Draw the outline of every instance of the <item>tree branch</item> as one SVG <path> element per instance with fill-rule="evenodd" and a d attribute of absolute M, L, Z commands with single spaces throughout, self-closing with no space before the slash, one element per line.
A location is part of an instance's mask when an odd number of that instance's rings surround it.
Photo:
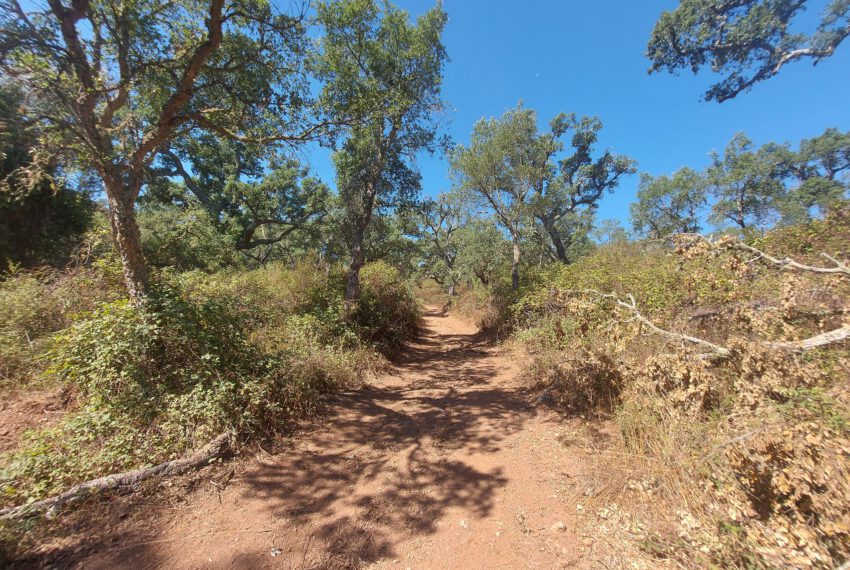
<path fill-rule="evenodd" d="M 839 274 L 850 275 L 850 266 L 825 253 L 820 254 L 826 259 L 833 263 L 834 267 L 823 267 L 807 265 L 788 257 L 782 259 L 772 256 L 761 250 L 735 239 L 722 238 L 718 242 L 700 234 L 689 234 L 681 233 L 671 235 L 672 240 L 683 239 L 689 245 L 698 242 L 703 242 L 715 249 L 723 248 L 740 250 L 757 255 L 754 260 L 762 259 L 783 269 L 792 269 L 823 274 Z"/>
<path fill-rule="evenodd" d="M 620 307 L 626 309 L 632 313 L 637 320 L 646 326 L 654 333 L 673 340 L 686 342 L 706 348 L 712 351 L 715 357 L 724 358 L 731 356 L 732 352 L 730 349 L 690 335 L 668 331 L 657 326 L 644 316 L 637 307 L 634 297 L 629 293 L 628 302 L 624 301 L 615 293 L 604 293 L 591 289 L 582 289 L 580 290 L 568 290 L 562 291 L 568 294 L 572 293 L 593 295 L 601 299 L 611 299 Z M 837 329 L 798 341 L 755 341 L 758 343 L 769 348 L 794 352 L 804 352 L 846 340 L 850 338 L 850 324 L 845 324 Z"/>
<path fill-rule="evenodd" d="M 178 113 L 189 100 L 193 92 L 194 83 L 206 60 L 219 46 L 223 38 L 222 21 L 223 0 L 211 0 L 209 18 L 206 23 L 208 32 L 208 38 L 197 47 L 186 67 L 175 91 L 165 104 L 154 129 L 146 134 L 131 159 L 131 164 L 135 170 L 141 170 L 150 153 L 167 139 L 172 130 L 178 123 Z"/>
<path fill-rule="evenodd" d="M 37 514 L 79 501 L 103 492 L 113 490 L 128 491 L 142 481 L 158 475 L 165 476 L 179 475 L 206 465 L 212 460 L 223 456 L 231 449 L 234 439 L 233 433 L 225 432 L 215 438 L 200 450 L 189 457 L 170 461 L 151 467 L 107 476 L 82 483 L 57 496 L 32 503 L 10 508 L 0 509 L 0 519 L 14 519 Z"/>

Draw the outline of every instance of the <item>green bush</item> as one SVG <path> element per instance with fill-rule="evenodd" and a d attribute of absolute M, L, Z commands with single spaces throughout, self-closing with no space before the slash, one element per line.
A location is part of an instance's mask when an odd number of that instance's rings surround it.
<path fill-rule="evenodd" d="M 145 257 L 153 267 L 169 267 L 182 271 L 197 269 L 209 272 L 229 268 L 238 268 L 246 265 L 246 257 L 235 248 L 233 238 L 215 227 L 206 211 L 198 206 L 182 208 L 161 206 L 144 208 L 138 216 Z"/>
<path fill-rule="evenodd" d="M 365 266 L 361 272 L 361 292 L 354 314 L 354 319 L 364 340 L 390 351 L 398 350 L 406 340 L 415 334 L 420 324 L 421 311 L 411 287 L 401 279 L 399 271 L 384 262 L 377 262 Z"/>
<path fill-rule="evenodd" d="M 81 268 L 63 273 L 53 270 L 37 272 L 18 272 L 8 275 L 5 280 L 0 281 L 0 386 L 5 390 L 23 387 L 38 382 L 47 361 L 47 351 L 50 345 L 50 335 L 66 327 L 73 321 L 76 314 L 90 311 L 101 302 L 113 299 L 120 295 L 121 280 L 111 280 L 107 276 L 112 270 L 105 261 L 91 268 Z"/>
<path fill-rule="evenodd" d="M 78 481 L 121 470 L 152 464 L 185 454 L 225 430 L 237 433 L 243 441 L 265 437 L 285 428 L 291 420 L 315 412 L 325 393 L 356 383 L 384 363 L 373 348 L 394 350 L 417 329 L 420 311 L 409 287 L 391 267 L 377 263 L 364 268 L 361 300 L 353 314 L 346 313 L 343 303 L 344 273 L 338 269 L 326 269 L 307 259 L 292 269 L 278 265 L 246 272 L 184 273 L 162 272 L 163 284 L 142 308 L 122 299 L 97 304 L 86 291 L 108 272 L 109 262 L 102 271 L 86 270 L 50 285 L 34 279 L 20 278 L 0 285 L 0 310 L 9 331 L 31 331 L 45 339 L 40 350 L 50 364 L 48 376 L 69 386 L 77 397 L 77 406 L 57 426 L 27 434 L 19 450 L 5 458 L 0 482 L 6 502 L 11 504 L 55 493 Z M 87 283 L 74 298 L 66 288 L 69 283 Z M 83 308 L 96 307 L 88 313 L 74 314 L 66 302 Z"/>
<path fill-rule="evenodd" d="M 182 454 L 227 429 L 246 437 L 260 437 L 281 427 L 285 419 L 313 410 L 319 396 L 336 386 L 340 369 L 357 370 L 352 362 L 339 362 L 348 355 L 337 352 L 327 364 L 314 359 L 329 356 L 329 351 L 314 351 L 306 346 L 312 339 L 306 339 L 298 346 L 291 344 L 271 355 L 249 342 L 246 329 L 234 309 L 223 301 L 187 301 L 169 289 L 158 292 L 145 307 L 137 307 L 124 300 L 104 304 L 88 318 L 75 323 L 56 338 L 51 371 L 79 392 L 80 410 L 70 413 L 57 427 L 31 434 L 24 448 L 12 456 L 1 477 L 6 498 L 13 501 L 57 492 L 72 482 L 129 467 L 153 463 Z M 311 361 L 304 355 L 317 353 Z"/>
<path fill-rule="evenodd" d="M 23 274 L 0 282 L 0 385 L 5 389 L 26 384 L 32 382 L 40 370 L 44 347 L 44 335 L 60 328 L 63 320 L 58 304 L 46 285 L 33 276 Z"/>

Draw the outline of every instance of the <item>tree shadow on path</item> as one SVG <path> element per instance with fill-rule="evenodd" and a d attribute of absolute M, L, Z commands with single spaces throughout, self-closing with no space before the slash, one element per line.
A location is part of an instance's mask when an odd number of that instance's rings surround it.
<path fill-rule="evenodd" d="M 358 568 L 375 561 L 396 558 L 399 542 L 431 536 L 447 525 L 458 526 L 460 516 L 473 520 L 488 518 L 494 509 L 497 492 L 510 482 L 495 456 L 534 413 L 528 409 L 529 393 L 513 378 L 514 371 L 482 334 L 457 332 L 447 316 L 431 311 L 421 335 L 394 361 L 394 372 L 361 389 L 336 396 L 326 417 L 290 447 L 266 460 L 253 462 L 220 493 L 190 496 L 184 506 L 165 511 L 158 523 L 148 511 L 127 524 L 95 529 L 60 547 L 51 558 L 58 567 L 76 567 L 78 560 L 87 568 Z M 42 567 L 42 561 L 30 560 L 18 567 Z"/>
<path fill-rule="evenodd" d="M 507 439 L 528 419 L 527 392 L 516 385 L 501 360 L 481 334 L 440 334 L 428 329 L 396 360 L 397 372 L 389 380 L 337 398 L 336 413 L 311 439 L 309 447 L 290 451 L 244 475 L 245 497 L 276 517 L 286 517 L 293 525 L 310 527 L 310 552 L 300 560 L 303 567 L 348 568 L 395 556 L 394 543 L 413 536 L 426 536 L 437 531 L 439 524 L 459 524 L 442 520 L 448 511 L 459 510 L 474 519 L 485 519 L 493 509 L 495 492 L 509 483 L 501 467 L 480 470 L 450 453 L 462 449 L 465 455 L 497 453 Z M 298 555 L 296 543 L 291 555 Z"/>

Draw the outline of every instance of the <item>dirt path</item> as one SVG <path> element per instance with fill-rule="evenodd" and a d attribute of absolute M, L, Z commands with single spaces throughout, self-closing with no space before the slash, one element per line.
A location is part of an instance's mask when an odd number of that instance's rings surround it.
<path fill-rule="evenodd" d="M 552 568 L 581 566 L 581 548 L 574 531 L 575 501 L 571 479 L 579 475 L 576 461 L 558 441 L 558 418 L 544 409 L 530 409 L 528 403 L 533 397 L 516 377 L 516 366 L 459 319 L 430 310 L 426 317 L 426 333 L 409 347 L 392 372 L 358 391 L 338 397 L 332 414 L 317 431 L 294 440 L 291 448 L 248 465 L 220 492 L 210 486 L 192 493 L 186 504 L 163 510 L 141 545 L 131 536 L 81 562 L 83 568 L 346 568 L 350 567 L 418 569 L 481 568 Z"/>

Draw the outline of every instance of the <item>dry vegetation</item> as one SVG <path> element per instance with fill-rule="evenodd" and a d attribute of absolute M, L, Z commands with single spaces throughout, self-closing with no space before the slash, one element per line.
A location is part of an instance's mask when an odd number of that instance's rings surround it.
<path fill-rule="evenodd" d="M 344 310 L 343 296 L 345 272 L 308 257 L 292 266 L 277 264 L 251 271 L 191 272 L 178 273 L 164 270 L 157 276 L 158 289 L 147 306 L 133 306 L 123 294 L 119 268 L 109 248 L 87 262 L 64 271 L 21 271 L 0 282 L 0 345 L 4 398 L 11 403 L 38 388 L 51 387 L 66 411 L 57 422 L 25 432 L 11 450 L 0 456 L 0 506 L 9 507 L 55 495 L 87 479 L 148 466 L 189 455 L 222 432 L 235 434 L 234 448 L 288 431 L 297 420 L 315 414 L 328 393 L 357 384 L 385 366 L 384 354 L 392 353 L 418 328 L 419 306 L 396 270 L 380 262 L 363 268 L 361 301 L 354 312 Z M 9 549 L 29 536 L 31 524 L 5 521 L 2 537 Z"/>
<path fill-rule="evenodd" d="M 850 346 L 846 338 L 809 350 L 798 341 L 848 327 L 850 279 L 843 271 L 813 271 L 810 267 L 846 267 L 850 237 L 850 213 L 842 211 L 808 225 L 778 229 L 749 242 L 676 238 L 676 247 L 654 242 L 608 246 L 572 265 L 555 269 L 510 307 L 517 339 L 533 357 L 528 374 L 566 414 L 586 416 L 591 424 L 614 422 L 619 436 L 593 453 L 599 476 L 584 514 L 590 536 L 613 530 L 607 541 L 634 563 L 760 568 L 836 567 L 850 557 L 850 405 Z"/>

